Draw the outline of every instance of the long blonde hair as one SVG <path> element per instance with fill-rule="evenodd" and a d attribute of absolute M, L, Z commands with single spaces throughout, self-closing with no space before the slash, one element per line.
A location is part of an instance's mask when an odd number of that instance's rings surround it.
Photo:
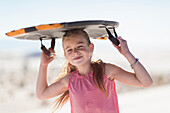
<path fill-rule="evenodd" d="M 104 63 L 100 60 L 96 60 L 98 61 L 91 61 L 91 65 L 93 70 L 93 80 L 97 88 L 99 88 L 102 92 L 106 94 L 106 98 L 108 94 L 107 93 L 107 88 L 106 90 L 105 85 L 103 79 L 104 67 Z M 67 31 L 66 32 L 62 39 L 62 43 L 64 42 L 65 38 L 67 38 L 73 35 L 82 35 L 87 41 L 89 46 L 91 43 L 88 35 L 84 30 L 80 29 L 76 29 Z M 54 108 L 55 106 L 55 110 L 59 108 L 63 107 L 63 106 L 69 99 L 69 90 L 68 90 L 61 94 L 62 95 L 58 98 L 57 98 L 56 102 Z M 70 73 L 71 73 L 77 69 L 76 67 L 72 65 L 68 62 L 66 67 L 64 71 L 67 72 L 63 75 L 63 73 L 61 76 L 64 76 Z M 59 77 L 59 78 L 60 79 L 62 77 Z"/>

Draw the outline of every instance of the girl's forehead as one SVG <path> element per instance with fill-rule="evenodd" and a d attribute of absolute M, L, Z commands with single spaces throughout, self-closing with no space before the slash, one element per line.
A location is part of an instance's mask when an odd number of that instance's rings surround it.
<path fill-rule="evenodd" d="M 81 35 L 78 35 L 74 34 L 68 37 L 63 37 L 64 42 L 66 40 L 80 40 L 85 38 Z"/>
<path fill-rule="evenodd" d="M 63 45 L 64 49 L 71 45 L 72 45 L 81 44 L 79 43 L 87 44 L 87 43 L 86 39 L 82 36 L 73 36 L 75 37 L 71 36 L 73 37 L 65 37 L 65 39 L 63 41 Z"/>

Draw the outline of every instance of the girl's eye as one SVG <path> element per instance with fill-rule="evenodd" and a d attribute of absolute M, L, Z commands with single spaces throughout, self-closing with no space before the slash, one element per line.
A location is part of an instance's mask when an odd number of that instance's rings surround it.
<path fill-rule="evenodd" d="M 72 50 L 73 49 L 69 49 L 68 51 L 67 49 L 67 52 L 71 52 Z"/>
<path fill-rule="evenodd" d="M 78 46 L 79 49 L 84 47 L 82 46 Z"/>

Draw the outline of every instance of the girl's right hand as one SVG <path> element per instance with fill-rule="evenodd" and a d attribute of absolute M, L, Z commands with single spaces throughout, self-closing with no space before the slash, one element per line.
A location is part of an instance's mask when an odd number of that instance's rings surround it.
<path fill-rule="evenodd" d="M 127 43 L 126 39 L 125 41 L 120 35 L 117 39 L 119 40 L 120 44 L 119 46 L 116 46 L 113 44 L 121 54 L 125 56 L 130 53 Z"/>
<path fill-rule="evenodd" d="M 42 50 L 41 57 L 41 64 L 43 65 L 47 65 L 54 60 L 56 56 L 55 53 L 54 49 L 50 48 L 47 50 L 49 50 L 52 55 L 53 56 L 50 56 L 46 55 Z"/>

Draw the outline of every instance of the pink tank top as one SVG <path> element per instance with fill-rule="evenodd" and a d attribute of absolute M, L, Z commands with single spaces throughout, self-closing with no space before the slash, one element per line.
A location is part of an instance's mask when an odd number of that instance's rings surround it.
<path fill-rule="evenodd" d="M 69 80 L 69 84 L 68 89 L 69 87 L 69 92 L 71 108 L 71 113 L 119 113 L 118 103 L 114 80 L 110 81 L 104 73 L 103 75 L 104 83 L 105 83 L 108 93 L 108 97 L 106 97 L 104 93 L 96 87 L 93 81 L 93 72 L 90 72 L 89 74 L 82 76 L 84 75 L 79 75 L 79 72 L 77 71 L 73 71 L 71 75 Z"/>

